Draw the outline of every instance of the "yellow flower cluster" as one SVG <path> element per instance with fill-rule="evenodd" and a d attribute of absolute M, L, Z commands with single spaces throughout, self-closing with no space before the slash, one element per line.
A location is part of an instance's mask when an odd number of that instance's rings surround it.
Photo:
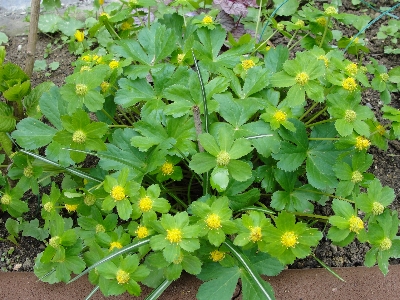
<path fill-rule="evenodd" d="M 51 238 L 50 237 L 49 244 L 49 245 L 55 249 L 58 249 L 61 243 L 61 238 L 59 236 L 55 236 Z"/>
<path fill-rule="evenodd" d="M 205 221 L 208 228 L 213 229 L 219 229 L 222 225 L 221 226 L 221 221 L 220 216 L 214 213 L 213 213 L 209 215 L 208 215 Z"/>
<path fill-rule="evenodd" d="M 358 86 L 354 78 L 350 77 L 345 79 L 344 79 L 342 83 L 342 87 L 347 90 L 351 92 L 355 91 L 356 90 Z"/>
<path fill-rule="evenodd" d="M 345 67 L 345 71 L 351 75 L 351 76 L 355 76 L 357 74 L 358 70 L 358 65 L 354 63 L 350 63 Z"/>
<path fill-rule="evenodd" d="M 300 72 L 302 73 L 297 74 L 295 78 L 296 82 L 301 85 L 303 86 L 307 83 L 309 79 L 309 75 L 305 72 Z"/>
<path fill-rule="evenodd" d="M 329 63 L 329 59 L 324 55 L 320 55 L 317 59 L 319 60 L 323 60 L 326 67 L 328 67 Z"/>
<path fill-rule="evenodd" d="M 138 226 L 137 230 L 135 231 L 135 235 L 136 234 L 138 238 L 142 239 L 145 238 L 149 235 L 149 231 L 148 231 L 147 227 L 143 226 Z"/>
<path fill-rule="evenodd" d="M 380 249 L 384 251 L 387 250 L 389 250 L 392 246 L 392 241 L 387 237 L 385 237 L 381 242 L 379 246 Z"/>
<path fill-rule="evenodd" d="M 110 245 L 109 251 L 111 251 L 116 248 L 119 249 L 121 249 L 123 247 L 121 243 L 117 241 L 118 242 L 111 242 Z"/>
<path fill-rule="evenodd" d="M 274 113 L 273 117 L 277 122 L 281 123 L 285 121 L 286 121 L 287 117 L 287 114 L 284 112 L 280 110 L 278 110 Z"/>
<path fill-rule="evenodd" d="M 377 202 L 373 202 L 372 207 L 372 212 L 374 215 L 378 215 L 382 214 L 384 210 L 384 207 L 381 203 Z"/>
<path fill-rule="evenodd" d="M 131 24 L 128 22 L 123 22 L 121 25 L 121 29 L 124 30 L 128 30 L 132 28 Z"/>
<path fill-rule="evenodd" d="M 78 206 L 79 205 L 65 204 L 65 207 L 66 209 L 69 213 L 74 212 L 77 210 Z"/>
<path fill-rule="evenodd" d="M 258 226 L 250 228 L 250 240 L 254 243 L 259 241 L 263 238 L 262 237 L 261 227 Z"/>
<path fill-rule="evenodd" d="M 32 177 L 33 175 L 33 170 L 32 166 L 28 166 L 24 168 L 23 171 L 23 175 L 28 178 Z"/>
<path fill-rule="evenodd" d="M 147 196 L 146 196 L 142 198 L 141 198 L 138 203 L 139 209 L 143 212 L 147 212 L 151 210 L 153 206 L 153 202 L 151 198 Z"/>
<path fill-rule="evenodd" d="M 84 198 L 84 203 L 88 206 L 92 206 L 96 201 L 96 197 L 92 194 L 86 194 Z"/>
<path fill-rule="evenodd" d="M 322 26 L 326 26 L 327 22 L 326 18 L 324 17 L 320 17 L 316 19 L 317 24 L 321 25 Z"/>
<path fill-rule="evenodd" d="M 113 187 L 110 194 L 112 198 L 116 201 L 120 201 L 124 199 L 126 197 L 125 193 L 125 189 L 121 186 L 119 185 L 117 185 Z"/>
<path fill-rule="evenodd" d="M 362 181 L 363 179 L 363 175 L 357 170 L 353 172 L 352 171 L 351 182 L 356 183 L 358 183 Z"/>
<path fill-rule="evenodd" d="M 202 22 L 201 23 L 205 25 L 209 25 L 213 24 L 213 18 L 211 16 L 207 15 L 202 19 Z"/>
<path fill-rule="evenodd" d="M 353 215 L 349 220 L 349 230 L 358 234 L 360 230 L 362 230 L 364 227 L 363 221 L 358 217 Z"/>
<path fill-rule="evenodd" d="M 76 84 L 75 89 L 76 94 L 80 96 L 83 96 L 87 94 L 88 89 L 87 85 L 83 84 Z"/>
<path fill-rule="evenodd" d="M 161 171 L 164 176 L 169 176 L 173 174 L 174 170 L 174 166 L 173 164 L 169 162 L 165 162 L 161 167 Z"/>
<path fill-rule="evenodd" d="M 78 143 L 76 144 L 81 144 L 85 143 L 86 139 L 86 134 L 81 130 L 76 130 L 73 134 L 72 138 L 73 142 Z"/>
<path fill-rule="evenodd" d="M 212 261 L 217 262 L 223 260 L 225 256 L 225 252 L 219 251 L 220 250 L 215 250 L 211 252 L 210 253 L 210 259 L 211 257 Z"/>
<path fill-rule="evenodd" d="M 298 236 L 292 231 L 286 231 L 281 237 L 281 244 L 287 248 L 291 248 L 295 247 L 295 246 L 298 242 Z"/>
<path fill-rule="evenodd" d="M 389 75 L 387 73 L 383 73 L 381 74 L 380 75 L 380 79 L 385 82 L 389 79 Z"/>
<path fill-rule="evenodd" d="M 45 203 L 43 207 L 46 212 L 51 212 L 54 208 L 54 207 L 53 203 L 49 202 L 48 202 L 46 203 Z"/>
<path fill-rule="evenodd" d="M 103 225 L 99 224 L 97 224 L 95 228 L 95 232 L 97 233 L 101 232 L 105 232 L 105 227 Z"/>
<path fill-rule="evenodd" d="M 329 16 L 335 15 L 338 14 L 338 10 L 333 6 L 330 6 L 325 9 L 325 14 Z"/>
<path fill-rule="evenodd" d="M 217 156 L 216 161 L 218 166 L 226 166 L 228 165 L 230 160 L 230 156 L 229 153 L 223 150 Z"/>
<path fill-rule="evenodd" d="M 130 278 L 129 272 L 128 274 L 127 272 L 120 269 L 117 272 L 116 277 L 118 284 L 125 284 L 129 282 Z"/>
<path fill-rule="evenodd" d="M 356 120 L 357 116 L 356 112 L 352 110 L 347 110 L 345 111 L 345 115 L 344 117 L 345 121 L 346 121 L 350 123 L 354 122 Z"/>
<path fill-rule="evenodd" d="M 110 84 L 108 82 L 104 81 L 100 84 L 101 90 L 103 93 L 107 92 L 108 88 L 109 90 Z"/>
<path fill-rule="evenodd" d="M 180 243 L 182 240 L 182 231 L 180 229 L 176 228 L 169 230 L 167 230 L 167 234 L 166 239 L 171 243 Z"/>
<path fill-rule="evenodd" d="M 355 148 L 360 151 L 366 149 L 370 146 L 370 141 L 367 139 L 361 136 L 358 136 L 356 139 Z"/>
<path fill-rule="evenodd" d="M 302 28 L 306 25 L 305 24 L 303 20 L 299 20 L 294 24 L 300 28 Z"/>
<path fill-rule="evenodd" d="M 82 42 L 84 39 L 84 32 L 79 30 L 76 30 L 75 34 L 74 35 L 75 39 L 79 42 Z"/>
<path fill-rule="evenodd" d="M 253 68 L 255 65 L 254 61 L 250 59 L 246 60 L 243 60 L 241 66 L 242 64 L 243 69 L 246 70 Z"/>
<path fill-rule="evenodd" d="M 109 63 L 109 67 L 112 69 L 115 69 L 119 67 L 119 62 L 115 60 L 113 60 Z"/>

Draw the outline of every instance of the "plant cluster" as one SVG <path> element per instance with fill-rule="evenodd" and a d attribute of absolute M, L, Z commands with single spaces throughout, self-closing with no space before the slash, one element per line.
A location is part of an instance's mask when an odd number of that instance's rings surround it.
<path fill-rule="evenodd" d="M 155 289 L 155 296 L 185 271 L 205 281 L 196 295 L 200 299 L 230 299 L 240 277 L 244 299 L 274 299 L 272 288 L 259 275 L 274 276 L 296 259 L 310 256 L 324 234 L 336 245 L 345 246 L 355 239 L 372 245 L 364 264 L 371 266 L 377 263 L 384 274 L 388 273 L 388 258 L 400 256 L 397 212 L 389 208 L 395 197 L 394 191 L 367 172 L 374 159 L 367 149 L 373 145 L 385 151 L 388 140 L 400 138 L 400 111 L 390 106 L 392 93 L 400 89 L 400 66 L 389 70 L 374 60 L 362 61 L 362 54 L 369 51 L 361 37 L 344 37 L 334 24 L 353 25 L 356 33 L 371 20 L 342 13 L 336 6 L 326 5 L 321 11 L 310 4 L 283 5 L 279 23 L 274 17 L 274 10 L 246 2 L 247 14 L 231 15 L 232 19 L 249 30 L 254 30 L 259 40 L 247 33 L 236 39 L 216 21 L 216 10 L 189 17 L 186 12 L 200 7 L 201 2 L 175 1 L 167 5 L 150 0 L 120 1 L 105 6 L 102 1 L 95 2 L 100 11 L 98 17 L 88 18 L 84 27 L 67 30 L 70 50 L 79 55 L 74 72 L 61 87 L 52 86 L 24 98 L 27 116 L 19 121 L 11 135 L 18 147 L 16 152 L 8 155 L 13 163 L 2 181 L 1 210 L 18 219 L 9 222 L 14 238 L 22 228 L 46 242 L 47 247 L 36 259 L 35 272 L 42 280 L 50 283 L 71 281 L 71 274 L 89 273 L 89 279 L 105 295 L 117 295 L 126 291 L 133 295 L 141 294 L 140 282 Z M 41 216 L 44 222 L 31 233 L 20 217 L 29 209 L 22 197 L 27 190 L 39 196 L 41 187 L 52 185 L 48 193 L 41 195 Z M 364 90 L 376 90 L 384 104 L 380 120 L 362 100 Z M 23 86 L 26 79 L 13 67 L 5 65 L 0 71 L 8 87 Z M 333 215 L 325 216 L 315 213 L 316 206 L 332 206 Z M 287 38 L 287 43 L 272 47 L 266 42 L 278 35 Z M 51 178 L 60 173 L 64 175 L 61 184 L 51 184 Z M 157 4 L 157 12 L 148 8 Z"/>

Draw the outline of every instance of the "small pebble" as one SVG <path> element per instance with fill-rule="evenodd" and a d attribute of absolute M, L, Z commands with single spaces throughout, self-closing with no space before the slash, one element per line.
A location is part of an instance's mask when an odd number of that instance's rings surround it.
<path fill-rule="evenodd" d="M 21 51 L 22 47 L 22 45 L 18 45 L 17 50 L 17 51 Z"/>
<path fill-rule="evenodd" d="M 19 263 L 17 264 L 13 267 L 14 272 L 15 271 L 18 271 L 22 266 L 23 265 Z"/>

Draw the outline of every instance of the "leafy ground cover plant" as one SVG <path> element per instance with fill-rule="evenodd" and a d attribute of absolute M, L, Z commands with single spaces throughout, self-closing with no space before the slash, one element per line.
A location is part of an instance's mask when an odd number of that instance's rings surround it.
<path fill-rule="evenodd" d="M 336 24 L 350 24 L 353 16 L 339 13 L 338 7 L 329 5 L 320 10 L 310 5 L 283 10 L 277 15 L 290 16 L 279 22 L 273 18 L 274 11 L 245 4 L 249 13 L 231 17 L 260 33 L 260 41 L 247 34 L 235 39 L 216 20 L 216 10 L 189 17 L 184 12 L 200 7 L 200 3 L 173 3 L 169 6 L 160 5 L 157 15 L 142 9 L 155 3 L 130 1 L 106 5 L 98 2 L 102 14 L 87 28 L 70 33 L 70 49 L 81 54 L 75 63 L 75 71 L 62 87 L 53 86 L 38 99 L 36 111 L 27 111 L 28 117 L 18 122 L 12 136 L 19 148 L 7 177 L 19 182 L 13 187 L 4 179 L 0 208 L 17 219 L 28 209 L 21 196 L 28 190 L 38 193 L 39 186 L 49 185 L 50 177 L 62 172 L 65 176 L 60 185 L 52 184 L 50 193 L 42 196 L 42 239 L 49 237 L 46 249 L 36 258 L 35 273 L 46 282 L 70 282 L 71 274 L 88 273 L 90 281 L 106 295 L 117 295 L 126 291 L 133 295 L 140 295 L 140 283 L 153 287 L 156 295 L 185 271 L 205 281 L 196 295 L 200 299 L 230 299 L 240 277 L 245 299 L 274 299 L 273 290 L 259 275 L 274 276 L 296 259 L 310 256 L 325 232 L 334 245 L 344 246 L 356 239 L 372 246 L 366 257 L 366 265 L 378 264 L 384 274 L 388 273 L 388 258 L 399 257 L 398 215 L 388 207 L 394 199 L 394 191 L 366 172 L 374 160 L 368 149 L 372 144 L 384 150 L 388 140 L 399 138 L 399 111 L 390 106 L 391 94 L 399 89 L 400 67 L 388 70 L 374 61 L 357 60 L 358 55 L 369 52 L 361 38 L 345 37 L 336 31 Z M 382 122 L 362 100 L 362 92 L 368 89 L 379 91 L 384 104 Z M 287 38 L 287 43 L 274 47 L 268 44 L 270 37 L 279 34 Z M 332 215 L 324 216 L 314 212 L 316 205 L 332 207 Z M 353 24 L 356 32 L 362 29 L 370 20 L 362 18 Z M 82 168 L 82 163 L 95 156 L 99 161 L 89 169 Z M 9 225 L 12 237 L 18 234 L 18 221 Z M 107 33 L 108 39 L 100 40 L 99 32 Z M 99 46 L 89 51 L 88 41 Z"/>

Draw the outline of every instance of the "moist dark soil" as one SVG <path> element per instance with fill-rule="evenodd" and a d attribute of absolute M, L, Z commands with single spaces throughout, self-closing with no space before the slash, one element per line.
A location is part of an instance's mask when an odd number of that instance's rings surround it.
<path fill-rule="evenodd" d="M 37 45 L 36 59 L 43 60 L 45 53 L 49 56 L 45 59 L 48 65 L 53 62 L 59 62 L 59 68 L 53 71 L 49 69 L 41 72 L 34 72 L 31 81 L 33 87 L 44 81 L 51 81 L 60 87 L 64 83 L 64 79 L 74 71 L 71 63 L 77 59 L 69 53 L 67 44 L 60 48 L 57 35 L 53 36 L 40 34 Z M 375 147 L 371 147 L 369 152 L 374 155 L 374 162 L 369 171 L 382 181 L 382 185 L 386 185 L 394 189 L 396 196 L 391 208 L 397 210 L 400 214 L 400 142 L 391 140 L 387 151 L 383 151 Z M 0 241 L 0 270 L 5 271 L 32 271 L 36 255 L 45 249 L 44 243 L 30 237 L 20 236 L 17 245 L 7 241 Z M 363 265 L 365 253 L 369 250 L 369 246 L 355 241 L 345 248 L 332 245 L 325 237 L 314 251 L 315 256 L 331 267 L 351 267 Z M 372 57 L 388 68 L 388 70 L 399 65 L 400 55 L 390 55 L 384 54 L 384 46 L 390 42 L 376 39 L 376 34 L 381 24 L 386 24 L 390 18 L 384 17 L 366 32 L 367 47 L 372 51 L 364 58 Z M 7 54 L 6 60 L 23 67 L 25 62 L 25 53 L 27 41 L 27 36 L 11 36 L 6 47 Z M 28 192 L 25 197 L 29 204 L 30 210 L 23 218 L 29 220 L 40 218 L 39 199 Z M 350 1 L 343 1 L 343 5 L 339 11 L 357 14 L 366 14 L 374 18 L 380 14 L 370 9 L 355 8 Z M 379 118 L 378 112 L 382 105 L 378 93 L 370 92 L 363 94 L 363 101 L 373 108 Z M 321 267 L 314 258 L 310 257 L 305 259 L 295 261 L 289 268 L 310 268 Z M 5 239 L 9 235 L 4 226 L 9 214 L 0 212 L 0 238 Z M 391 105 L 400 109 L 399 93 L 393 93 Z M 388 7 L 395 5 L 392 1 L 374 2 L 377 7 L 383 6 Z M 350 36 L 358 33 L 347 28 L 341 28 L 345 35 Z M 398 264 L 400 260 L 392 259 L 391 264 Z M 326 208 L 321 208 L 321 214 L 327 214 Z"/>

